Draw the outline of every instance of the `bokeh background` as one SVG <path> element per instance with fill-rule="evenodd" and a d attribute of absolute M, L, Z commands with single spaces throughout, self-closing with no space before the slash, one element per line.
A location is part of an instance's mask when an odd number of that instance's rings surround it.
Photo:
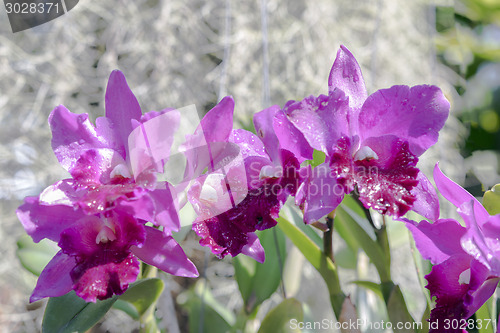
<path fill-rule="evenodd" d="M 494 0 L 433 0 L 316 0 L 206 1 L 196 0 L 184 1 L 178 0 L 94 1 L 82 0 L 75 8 L 60 18 L 35 28 L 12 34 L 4 7 L 0 10 L 0 332 L 40 332 L 45 301 L 27 304 L 37 278 L 22 267 L 16 255 L 17 240 L 25 233 L 15 215 L 15 209 L 26 195 L 37 195 L 48 185 L 66 176 L 51 151 L 47 116 L 56 105 L 63 104 L 75 113 L 89 113 L 92 120 L 104 113 L 104 92 L 108 76 L 113 69 L 122 70 L 144 111 L 194 104 L 201 116 L 226 94 L 235 97 L 237 126 L 251 128 L 251 114 L 273 104 L 282 105 L 288 100 L 327 92 L 328 74 L 340 44 L 347 45 L 361 65 L 369 93 L 394 85 L 436 84 L 442 89 L 452 105 L 452 113 L 440 135 L 440 142 L 422 157 L 420 166 L 428 176 L 437 160 L 448 175 L 478 196 L 500 180 L 498 173 L 500 137 L 500 4 Z M 223 307 L 235 314 L 242 306 L 230 257 L 220 261 L 198 246 L 196 237 L 189 233 L 182 245 L 206 278 L 203 283 Z M 284 279 L 288 293 L 309 305 L 312 319 L 334 318 L 319 276 L 290 244 Z M 184 305 L 196 281 L 165 276 L 168 288 L 159 304 L 159 314 L 163 316 L 162 327 L 170 332 L 199 331 L 188 324 L 192 309 Z M 394 281 L 402 285 L 411 312 L 417 318 L 421 318 L 424 299 L 413 268 L 406 265 L 411 256 L 406 231 L 394 225 L 392 239 Z M 341 271 L 341 277 L 357 302 L 361 317 L 380 318 L 373 295 L 346 283 L 370 273 L 367 258 L 360 257 L 355 270 Z M 126 332 L 136 330 L 138 325 L 118 310 L 112 310 L 93 332 Z M 265 313 L 283 298 L 277 293 L 263 304 L 256 318 L 255 328 Z M 443 206 L 443 214 L 451 215 L 454 210 Z M 335 250 L 342 251 L 342 245 L 339 240 Z"/>

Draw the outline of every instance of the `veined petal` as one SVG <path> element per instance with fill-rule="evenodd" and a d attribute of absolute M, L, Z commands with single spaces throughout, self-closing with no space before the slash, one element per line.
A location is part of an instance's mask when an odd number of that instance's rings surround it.
<path fill-rule="evenodd" d="M 131 248 L 132 252 L 140 259 L 146 263 L 155 266 L 164 271 L 173 275 L 188 277 L 196 277 L 199 275 L 195 266 L 187 257 L 179 244 L 170 236 L 166 235 L 160 231 L 150 227 L 146 227 L 146 240 L 144 244 L 141 248 L 135 246 Z"/>
<path fill-rule="evenodd" d="M 430 322 L 433 326 L 429 333 L 460 333 L 463 331 L 456 326 L 445 325 L 445 319 L 458 322 L 462 319 L 467 319 L 466 315 L 468 314 L 467 303 L 468 295 L 477 290 L 487 277 L 483 271 L 471 270 L 471 264 L 472 258 L 465 254 L 458 254 L 451 257 L 438 265 L 433 266 L 431 273 L 426 276 L 428 283 L 427 287 L 430 292 L 432 297 L 436 297 L 436 307 L 431 311 Z"/>
<path fill-rule="evenodd" d="M 411 190 L 411 194 L 415 196 L 416 199 L 412 206 L 412 210 L 417 213 L 432 221 L 436 221 L 439 217 L 440 209 L 439 202 L 436 191 L 430 182 L 424 174 L 420 170 L 417 177 L 418 184 Z"/>
<path fill-rule="evenodd" d="M 255 114 L 253 118 L 254 126 L 257 134 L 263 143 L 269 156 L 271 160 L 280 164 L 279 155 L 280 143 L 274 129 L 273 125 L 273 121 L 276 114 L 281 111 L 280 106 L 274 105 Z"/>
<path fill-rule="evenodd" d="M 31 303 L 46 297 L 57 297 L 65 294 L 72 290 L 73 286 L 73 282 L 70 276 L 71 270 L 75 267 L 76 263 L 74 257 L 69 256 L 60 251 L 59 251 L 46 266 L 38 278 L 37 284 L 30 298 Z"/>
<path fill-rule="evenodd" d="M 328 162 L 317 166 L 313 169 L 309 166 L 301 170 L 302 174 L 306 173 L 304 182 L 300 186 L 297 192 L 295 203 L 304 210 L 304 223 L 311 223 L 317 221 L 335 209 L 340 204 L 343 199 L 345 190 L 343 185 L 337 183 L 336 177 L 332 174 Z"/>
<path fill-rule="evenodd" d="M 143 117 L 146 121 L 138 125 L 130 134 L 127 139 L 129 150 L 129 158 L 132 171 L 136 180 L 142 172 L 153 169 L 154 171 L 164 173 L 164 167 L 170 157 L 172 144 L 179 126 L 180 120 L 180 113 L 176 110 L 170 110 L 162 113 L 155 113 L 156 116 Z"/>
<path fill-rule="evenodd" d="M 19 207 L 16 212 L 18 217 L 26 231 L 33 239 L 35 242 L 39 242 L 42 238 L 47 238 L 57 242 L 59 241 L 61 232 L 65 229 L 71 226 L 78 220 L 85 216 L 81 210 L 75 210 L 72 206 L 58 205 L 51 206 L 40 204 L 38 198 L 34 197 L 26 197 L 24 204 Z"/>
<path fill-rule="evenodd" d="M 299 162 L 300 163 L 306 160 L 311 160 L 313 157 L 313 152 L 314 150 L 309 144 L 302 133 L 290 122 L 283 111 L 279 110 L 273 119 L 273 127 L 276 134 L 279 140 L 280 145 L 282 149 L 285 149 L 293 153 Z"/>
<path fill-rule="evenodd" d="M 342 91 L 337 89 L 329 93 L 329 96 L 321 95 L 317 97 L 310 96 L 299 102 L 289 101 L 283 110 L 292 124 L 299 130 L 312 148 L 322 151 L 330 155 L 336 142 L 344 135 L 350 134 L 348 119 L 349 108 L 348 104 L 348 100 Z"/>
<path fill-rule="evenodd" d="M 413 87 L 403 86 L 394 86 L 388 89 L 382 89 L 369 96 L 363 105 L 359 117 L 359 132 L 363 140 L 370 137 L 377 137 L 391 134 L 409 142 L 411 152 L 417 156 L 419 156 L 437 141 L 439 132 L 448 116 L 450 105 L 439 88 L 434 86 L 422 85 Z"/>
<path fill-rule="evenodd" d="M 454 182 L 444 175 L 440 169 L 437 163 L 434 169 L 434 180 L 440 193 L 449 201 L 458 208 L 463 204 L 472 200 L 473 202 L 475 218 L 476 222 L 480 225 L 485 222 L 489 218 L 489 214 L 486 210 L 477 199 L 459 185 Z"/>
<path fill-rule="evenodd" d="M 175 189 L 165 182 L 158 184 L 158 188 L 148 194 L 153 199 L 155 207 L 155 216 L 152 222 L 159 226 L 163 226 L 163 230 L 166 235 L 171 235 L 172 231 L 176 232 L 180 230 L 180 222 L 178 212 L 178 204 L 176 196 Z"/>
<path fill-rule="evenodd" d="M 367 93 L 360 67 L 358 63 L 350 51 L 345 46 L 341 45 L 331 70 L 328 81 L 329 89 L 330 92 L 337 88 L 343 91 L 349 98 L 349 106 L 357 110 L 356 115 L 367 97 Z"/>
<path fill-rule="evenodd" d="M 74 289 L 77 295 L 87 302 L 96 302 L 97 299 L 102 300 L 112 297 L 114 295 L 122 295 L 128 288 L 129 284 L 136 280 L 140 270 L 140 263 L 131 253 L 124 259 L 119 261 L 89 262 L 84 262 L 76 266 L 71 275 L 74 281 Z"/>
<path fill-rule="evenodd" d="M 89 149 L 106 147 L 106 145 L 98 135 L 95 128 L 90 122 L 88 118 L 88 114 L 75 114 L 71 112 L 62 105 L 60 105 L 53 110 L 49 117 L 49 122 L 52 132 L 52 147 L 56 156 L 60 163 L 66 170 L 70 171 L 82 153 Z"/>
<path fill-rule="evenodd" d="M 406 219 L 400 219 L 406 223 L 406 225 L 412 234 L 417 247 L 423 258 L 429 260 L 434 264 L 438 264 L 446 260 L 451 256 L 457 254 L 467 254 L 461 247 L 461 237 L 468 231 L 456 221 L 451 219 L 444 219 L 438 220 L 432 224 L 424 220 L 419 223 Z"/>
<path fill-rule="evenodd" d="M 248 236 L 248 240 L 247 244 L 242 247 L 241 252 L 241 253 L 250 257 L 256 260 L 257 262 L 262 263 L 265 261 L 265 253 L 264 249 L 261 244 L 259 238 L 253 233 L 249 233 Z"/>
<path fill-rule="evenodd" d="M 111 124 L 117 133 L 117 137 L 120 139 L 121 145 L 124 149 L 121 153 L 126 154 L 128 143 L 128 136 L 133 131 L 131 119 L 140 120 L 142 113 L 140 106 L 136 98 L 130 89 L 123 73 L 117 70 L 114 70 L 109 77 L 105 95 L 105 101 L 106 117 L 111 120 Z M 127 157 L 122 154 L 123 159 Z"/>

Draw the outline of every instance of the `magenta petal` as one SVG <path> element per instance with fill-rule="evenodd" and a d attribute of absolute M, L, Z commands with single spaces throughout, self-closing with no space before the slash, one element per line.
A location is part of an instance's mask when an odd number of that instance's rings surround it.
<path fill-rule="evenodd" d="M 276 113 L 281 111 L 280 107 L 276 105 L 270 107 L 255 114 L 253 118 L 254 126 L 257 134 L 265 146 L 266 150 L 272 161 L 279 161 L 279 155 L 280 143 L 274 129 L 273 125 L 273 121 Z"/>
<path fill-rule="evenodd" d="M 228 96 L 222 99 L 219 103 L 206 114 L 200 123 L 200 127 L 197 131 L 201 130 L 207 143 L 218 142 L 227 142 L 233 127 L 233 123 L 234 101 L 232 97 Z"/>
<path fill-rule="evenodd" d="M 116 262 L 112 261 L 95 265 L 85 262 L 75 268 L 72 272 L 72 277 L 75 282 L 74 289 L 77 295 L 87 302 L 96 302 L 97 299 L 102 300 L 112 297 L 114 295 L 122 295 L 127 289 L 129 284 L 136 280 L 140 270 L 140 262 L 130 253 L 124 260 Z"/>
<path fill-rule="evenodd" d="M 475 271 L 470 270 L 472 258 L 464 254 L 462 255 L 455 255 L 440 264 L 433 267 L 431 273 L 426 276 L 428 283 L 426 287 L 430 290 L 431 297 L 436 297 L 436 307 L 431 311 L 430 322 L 433 328 L 428 332 L 433 333 L 458 333 L 463 331 L 455 327 L 455 330 L 450 324 L 450 329 L 446 329 L 445 324 L 445 319 L 458 321 L 465 318 L 468 312 L 466 301 L 467 303 L 468 294 L 474 292 L 481 285 L 476 285 L 479 279 L 485 280 L 486 276 L 475 276 Z M 474 285 L 469 284 L 467 280 L 474 281 Z"/>
<path fill-rule="evenodd" d="M 161 183 L 158 188 L 148 194 L 154 201 L 156 214 L 153 223 L 159 226 L 163 226 L 163 230 L 166 235 L 170 235 L 172 231 L 180 231 L 180 222 L 178 213 L 178 209 L 176 199 L 174 199 L 175 191 L 168 183 Z"/>
<path fill-rule="evenodd" d="M 454 182 L 444 175 L 440 169 L 437 163 L 434 169 L 434 180 L 440 193 L 449 201 L 453 204 L 458 208 L 463 204 L 472 200 L 473 201 L 475 218 L 477 223 L 481 224 L 489 218 L 489 214 L 479 201 L 468 192 L 459 185 Z"/>
<path fill-rule="evenodd" d="M 466 229 L 460 225 L 457 221 L 450 219 L 446 219 L 438 220 L 432 224 L 424 220 L 419 223 L 405 219 L 402 219 L 412 234 L 417 247 L 423 258 L 429 260 L 434 264 L 438 264 L 446 260 L 451 256 L 455 254 L 466 254 L 461 246 L 461 237 L 466 233 Z"/>
<path fill-rule="evenodd" d="M 370 137 L 377 137 L 391 134 L 409 142 L 411 152 L 418 157 L 438 140 L 438 134 L 449 114 L 450 105 L 438 87 L 421 85 L 410 88 L 406 86 L 394 86 L 388 89 L 382 89 L 369 96 L 363 106 L 359 115 L 359 130 L 363 140 Z"/>
<path fill-rule="evenodd" d="M 412 206 L 412 210 L 417 213 L 432 221 L 436 221 L 439 217 L 440 208 L 438 199 L 437 194 L 434 188 L 430 182 L 424 174 L 420 170 L 417 177 L 418 184 L 411 190 L 411 194 L 415 196 L 416 199 Z"/>
<path fill-rule="evenodd" d="M 105 145 L 98 136 L 94 127 L 90 122 L 88 118 L 88 114 L 75 114 L 66 109 L 64 106 L 60 105 L 52 111 L 49 117 L 49 122 L 52 132 L 52 147 L 56 156 L 60 163 L 66 170 L 70 171 L 83 152 L 88 149 L 105 147 Z"/>
<path fill-rule="evenodd" d="M 180 114 L 176 109 L 156 115 L 155 117 L 147 117 L 145 122 L 140 124 L 132 131 L 128 137 L 129 158 L 132 171 L 136 179 L 143 171 L 152 169 L 163 174 L 165 164 L 169 159 L 171 152 L 171 147 L 180 122 Z"/>
<path fill-rule="evenodd" d="M 102 184 L 109 183 L 112 177 L 111 173 L 116 166 L 122 163 L 126 169 L 125 161 L 120 154 L 113 150 L 108 148 L 98 148 L 96 149 L 90 149 L 83 152 L 70 170 L 69 170 L 74 180 L 79 183 L 84 184 L 92 183 L 95 184 L 101 183 Z"/>
<path fill-rule="evenodd" d="M 284 112 L 280 110 L 275 116 L 273 120 L 273 127 L 277 137 L 278 137 L 281 148 L 292 152 L 296 157 L 300 164 L 305 160 L 311 160 L 313 157 L 313 148 L 309 144 L 302 133 L 288 120 Z"/>
<path fill-rule="evenodd" d="M 113 127 L 117 133 L 124 151 L 120 153 L 126 153 L 128 145 L 128 136 L 133 131 L 131 119 L 140 120 L 142 113 L 140 106 L 136 98 L 130 89 L 123 73 L 115 69 L 110 75 L 107 86 L 105 96 L 105 101 L 106 117 L 110 119 Z M 121 156 L 125 158 L 125 154 Z"/>
<path fill-rule="evenodd" d="M 74 257 L 69 256 L 60 251 L 59 251 L 46 266 L 38 278 L 37 284 L 30 298 L 30 302 L 34 302 L 45 297 L 57 297 L 65 294 L 72 290 L 73 284 L 70 274 L 71 270 L 75 267 L 76 263 Z"/>
<path fill-rule="evenodd" d="M 199 274 L 194 264 L 188 259 L 180 245 L 170 236 L 166 236 L 165 234 L 158 230 L 150 227 L 146 227 L 146 240 L 144 244 L 141 248 L 134 246 L 130 249 L 136 256 L 147 264 L 155 266 L 164 271 L 173 275 L 187 277 L 198 277 Z"/>
<path fill-rule="evenodd" d="M 242 158 L 246 159 L 247 157 L 258 156 L 265 158 L 269 161 L 269 157 L 266 153 L 266 149 L 263 143 L 259 138 L 259 137 L 251 132 L 241 129 L 236 129 L 231 132 L 231 136 L 228 138 L 229 142 L 236 144 L 240 149 Z"/>
<path fill-rule="evenodd" d="M 332 175 L 328 163 L 324 163 L 317 166 L 313 169 L 309 166 L 306 168 L 307 177 L 298 189 L 296 197 L 296 204 L 300 206 L 304 211 L 304 223 L 311 223 L 317 221 L 335 209 L 342 202 L 344 195 L 344 186 L 337 183 L 337 179 Z M 302 169 L 300 173 L 304 173 Z"/>
<path fill-rule="evenodd" d="M 40 204 L 37 197 L 26 197 L 24 204 L 19 207 L 16 212 L 18 217 L 26 231 L 33 239 L 35 242 L 39 242 L 42 238 L 47 238 L 57 242 L 59 241 L 61 232 L 65 229 L 71 226 L 78 220 L 84 216 L 80 210 L 75 210 L 72 206 L 57 205 L 51 206 Z"/>
<path fill-rule="evenodd" d="M 367 93 L 359 64 L 349 50 L 345 46 L 341 45 L 331 70 L 328 81 L 329 89 L 330 92 L 337 88 L 343 91 L 349 98 L 349 105 L 354 108 L 360 109 L 367 97 Z"/>
<path fill-rule="evenodd" d="M 468 306 L 468 311 L 465 317 L 467 318 L 471 316 L 491 297 L 495 291 L 498 284 L 500 280 L 500 278 L 489 278 L 483 283 L 479 289 L 472 293 L 470 303 Z"/>
<path fill-rule="evenodd" d="M 242 247 L 241 252 L 241 253 L 250 257 L 256 260 L 257 262 L 262 263 L 265 261 L 265 253 L 264 249 L 261 244 L 259 239 L 255 234 L 251 233 L 248 236 L 248 243 Z"/>
<path fill-rule="evenodd" d="M 309 144 L 313 148 L 324 152 L 330 155 L 334 145 L 342 136 L 350 134 L 349 125 L 349 113 L 348 100 L 342 91 L 336 90 L 329 94 L 329 96 L 321 95 L 317 97 L 310 96 L 299 102 L 288 102 L 283 111 L 284 111 L 289 119 L 298 130 L 302 133 Z"/>

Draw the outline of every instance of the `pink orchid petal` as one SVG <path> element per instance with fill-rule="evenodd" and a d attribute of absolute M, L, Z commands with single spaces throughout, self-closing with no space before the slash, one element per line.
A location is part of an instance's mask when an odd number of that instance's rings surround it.
<path fill-rule="evenodd" d="M 273 124 L 273 120 L 277 112 L 281 111 L 279 106 L 275 105 L 270 107 L 255 114 L 253 118 L 254 125 L 256 132 L 260 139 L 263 143 L 270 158 L 273 162 L 280 164 L 279 157 L 280 142 L 279 142 L 274 129 Z"/>
<path fill-rule="evenodd" d="M 424 220 L 419 223 L 405 219 L 400 219 L 406 223 L 406 225 L 412 234 L 417 247 L 423 258 L 429 260 L 434 264 L 438 264 L 446 260 L 451 256 L 458 253 L 466 254 L 461 245 L 461 237 L 468 231 L 456 221 L 451 219 L 444 219 L 438 220 L 432 224 Z"/>
<path fill-rule="evenodd" d="M 155 266 L 164 271 L 173 275 L 187 277 L 198 277 L 199 274 L 195 266 L 187 257 L 181 247 L 171 236 L 167 236 L 159 230 L 150 227 L 146 227 L 146 240 L 144 244 L 141 248 L 135 246 L 131 247 L 131 251 L 140 259 L 146 263 Z"/>
<path fill-rule="evenodd" d="M 59 251 L 46 266 L 38 278 L 37 284 L 30 298 L 30 303 L 46 297 L 57 297 L 65 294 L 72 290 L 73 286 L 73 282 L 69 274 L 76 265 L 75 258 L 67 255 L 60 251 Z"/>
<path fill-rule="evenodd" d="M 415 196 L 416 200 L 413 204 L 412 209 L 415 212 L 432 221 L 436 221 L 439 217 L 440 209 L 439 202 L 436 191 L 430 182 L 424 174 L 420 170 L 417 177 L 418 184 L 411 190 L 411 194 Z"/>
<path fill-rule="evenodd" d="M 449 114 L 450 105 L 439 88 L 432 86 L 423 85 L 409 88 L 408 86 L 394 86 L 388 89 L 382 89 L 369 96 L 364 103 L 359 116 L 359 132 L 362 137 L 362 141 L 366 138 L 392 134 L 409 142 L 411 152 L 418 157 L 438 140 L 438 134 Z"/>
<path fill-rule="evenodd" d="M 250 257 L 256 260 L 257 262 L 262 263 L 265 261 L 265 253 L 264 249 L 261 244 L 259 239 L 254 233 L 250 233 L 248 236 L 248 243 L 242 247 L 241 252 L 241 253 Z"/>
<path fill-rule="evenodd" d="M 105 262 L 90 266 L 85 262 L 75 268 L 72 272 L 72 276 L 75 281 L 74 289 L 77 295 L 87 302 L 94 302 L 112 297 L 114 295 L 122 295 L 128 288 L 129 284 L 135 282 L 140 271 L 140 262 L 130 253 L 124 260 Z"/>
<path fill-rule="evenodd" d="M 292 152 L 296 157 L 300 164 L 301 163 L 306 160 L 311 160 L 313 157 L 313 152 L 314 150 L 309 144 L 302 133 L 289 121 L 284 112 L 280 110 L 275 116 L 273 120 L 273 127 L 277 137 L 278 137 L 281 148 Z"/>
<path fill-rule="evenodd" d="M 162 226 L 163 230 L 166 235 L 171 235 L 171 232 L 176 232 L 180 230 L 180 222 L 178 212 L 178 202 L 177 204 L 175 189 L 165 182 L 159 184 L 157 189 L 156 189 L 148 194 L 154 201 L 156 215 L 154 221 L 155 225 Z"/>
<path fill-rule="evenodd" d="M 84 216 L 82 212 L 70 206 L 60 205 L 55 205 L 51 206 L 40 204 L 38 198 L 34 197 L 26 197 L 24 204 L 19 207 L 16 212 L 18 217 L 26 231 L 33 239 L 35 242 L 39 242 L 42 238 L 47 238 L 52 240 L 58 242 L 60 238 L 61 231 L 75 223 L 76 221 Z"/>
<path fill-rule="evenodd" d="M 301 173 L 308 173 L 307 177 L 298 189 L 296 197 L 296 204 L 300 206 L 304 211 L 304 223 L 311 223 L 317 221 L 335 209 L 340 204 L 344 197 L 344 187 L 337 183 L 337 179 L 332 175 L 328 163 L 323 163 L 323 164 L 316 166 L 313 170 L 309 165 L 306 170 Z"/>
<path fill-rule="evenodd" d="M 312 148 L 322 151 L 330 155 L 333 148 L 336 143 L 341 137 L 349 134 L 349 130 L 348 115 L 350 111 L 348 104 L 348 99 L 341 90 L 335 90 L 328 95 L 330 96 L 321 95 L 318 97 L 310 96 L 299 102 L 289 101 L 283 110 L 292 124 L 299 130 Z"/>
<path fill-rule="evenodd" d="M 356 115 L 367 97 L 367 92 L 365 86 L 364 81 L 360 67 L 358 63 L 350 51 L 345 46 L 341 45 L 330 73 L 328 81 L 329 89 L 330 92 L 337 88 L 343 91 L 349 98 L 349 106 L 357 110 Z"/>
<path fill-rule="evenodd" d="M 489 292 L 493 292 L 492 284 L 496 285 L 494 281 L 491 282 L 487 281 L 489 273 L 485 267 L 467 255 L 457 254 L 451 257 L 442 263 L 433 267 L 431 273 L 425 276 L 429 283 L 426 288 L 430 289 L 431 297 L 436 297 L 436 306 L 431 312 L 430 320 L 432 329 L 428 332 L 436 333 L 449 332 L 462 332 L 456 327 L 446 325 L 445 319 L 454 320 L 460 323 L 462 319 L 466 319 L 471 315 L 480 307 L 480 303 L 484 303 L 489 297 L 485 298 Z"/>
<path fill-rule="evenodd" d="M 57 158 L 60 163 L 66 170 L 70 171 L 82 153 L 89 149 L 97 148 L 101 148 L 106 146 L 102 139 L 98 135 L 95 128 L 90 122 L 88 118 L 88 114 L 74 114 L 61 105 L 53 110 L 49 117 L 49 122 L 52 132 L 52 147 Z"/>
<path fill-rule="evenodd" d="M 140 106 L 136 98 L 130 89 L 123 73 L 117 70 L 114 70 L 109 77 L 105 95 L 105 103 L 106 117 L 111 121 L 111 125 L 116 132 L 121 144 L 125 151 L 127 150 L 128 142 L 128 136 L 133 131 L 131 119 L 140 120 L 142 113 Z"/>
<path fill-rule="evenodd" d="M 434 180 L 441 195 L 445 197 L 449 201 L 458 208 L 463 204 L 472 200 L 473 201 L 474 211 L 476 222 L 480 225 L 486 221 L 489 217 L 488 213 L 478 200 L 468 192 L 460 186 L 444 175 L 440 169 L 437 163 L 434 169 Z"/>
<path fill-rule="evenodd" d="M 128 137 L 129 157 L 131 168 L 136 179 L 146 170 L 154 169 L 157 172 L 163 173 L 165 165 L 171 154 L 171 147 L 180 123 L 180 113 L 176 110 L 171 110 L 151 118 L 140 124 L 132 131 Z"/>

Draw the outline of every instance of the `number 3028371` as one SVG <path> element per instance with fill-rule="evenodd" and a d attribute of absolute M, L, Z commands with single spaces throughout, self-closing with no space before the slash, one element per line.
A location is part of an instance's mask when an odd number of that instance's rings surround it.
<path fill-rule="evenodd" d="M 10 13 L 19 14 L 24 14 L 47 13 L 54 12 L 59 13 L 60 8 L 59 3 L 44 2 L 40 3 L 36 3 L 5 3 L 7 14 L 12 14 Z"/>

